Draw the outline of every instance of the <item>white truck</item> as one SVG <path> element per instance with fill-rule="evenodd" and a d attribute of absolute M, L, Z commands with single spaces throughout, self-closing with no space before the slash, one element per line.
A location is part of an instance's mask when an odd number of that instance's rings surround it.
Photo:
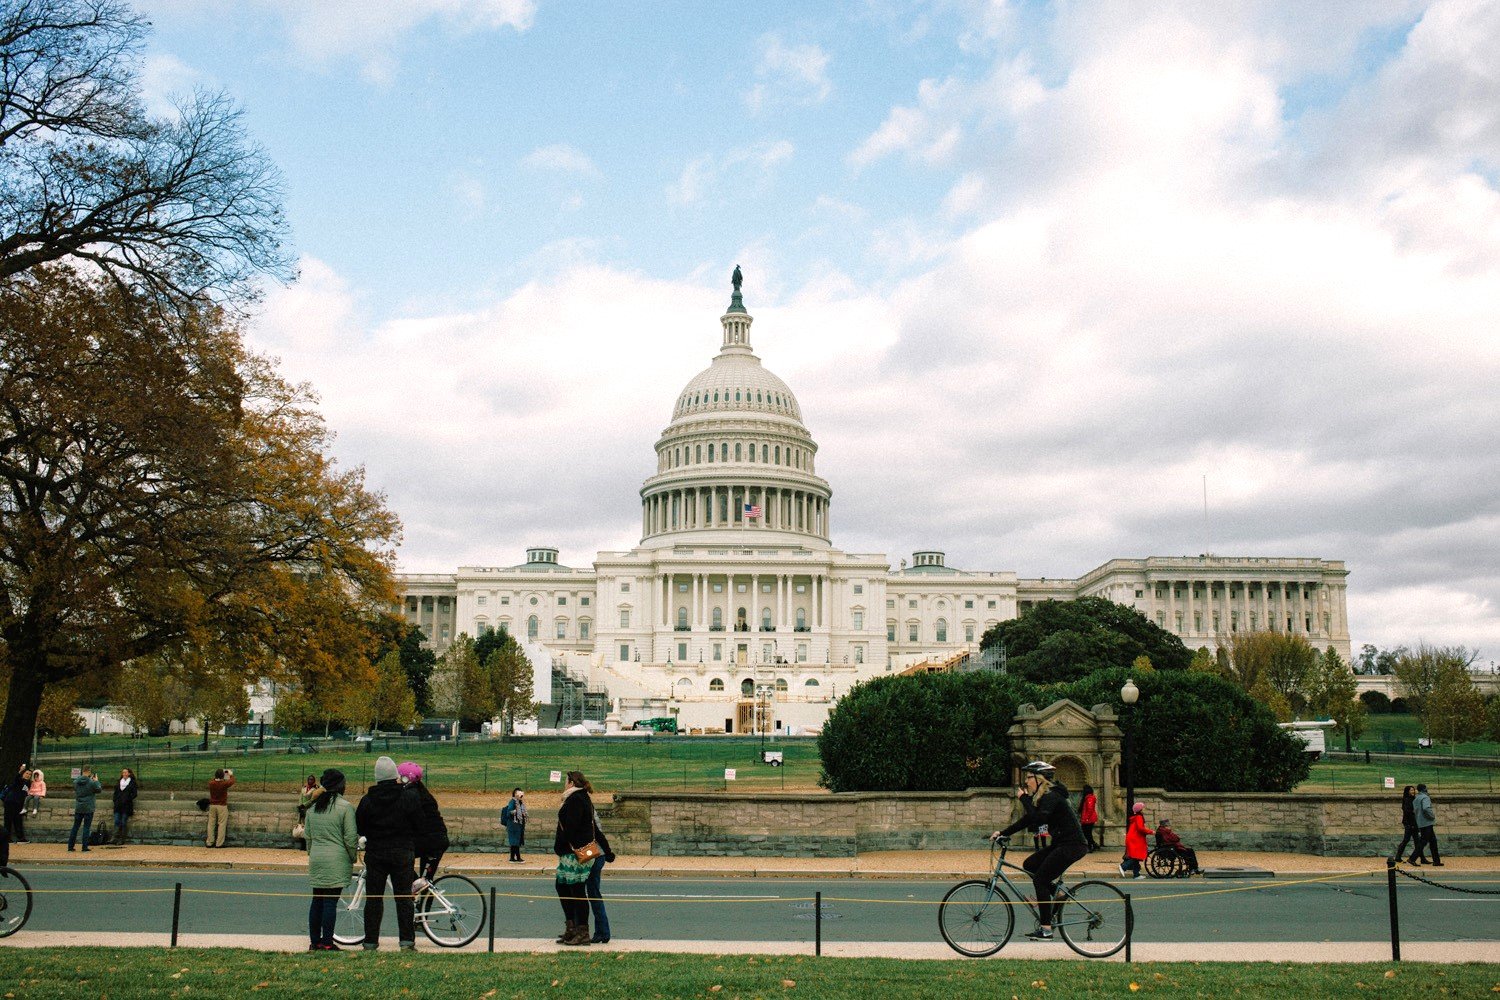
<path fill-rule="evenodd" d="M 1288 731 L 1304 743 L 1304 752 L 1309 754 L 1316 762 L 1326 750 L 1326 731 L 1336 727 L 1334 720 L 1316 720 L 1314 721 L 1297 721 L 1279 724 L 1280 728 Z"/>

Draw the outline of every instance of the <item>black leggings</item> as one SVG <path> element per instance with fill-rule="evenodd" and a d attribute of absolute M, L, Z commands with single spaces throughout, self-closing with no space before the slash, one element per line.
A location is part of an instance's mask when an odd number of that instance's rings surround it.
<path fill-rule="evenodd" d="M 590 909 L 587 899 L 585 883 L 570 884 L 557 880 L 556 887 L 565 919 L 586 929 L 589 923 Z"/>
<path fill-rule="evenodd" d="M 1403 838 L 1395 853 L 1396 858 L 1401 859 L 1409 842 L 1412 844 L 1412 859 L 1423 856 L 1424 840 L 1415 826 L 1405 826 Z"/>
<path fill-rule="evenodd" d="M 1052 900 L 1055 883 L 1072 864 L 1086 856 L 1088 849 L 1084 843 L 1068 843 L 1060 845 L 1052 845 L 1028 856 L 1021 866 L 1032 876 L 1037 898 L 1039 915 L 1041 924 L 1050 927 L 1057 906 Z"/>

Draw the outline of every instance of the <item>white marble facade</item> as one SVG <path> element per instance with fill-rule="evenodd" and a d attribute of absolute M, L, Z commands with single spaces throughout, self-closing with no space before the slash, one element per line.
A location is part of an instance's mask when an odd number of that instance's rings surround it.
<path fill-rule="evenodd" d="M 422 626 L 439 652 L 461 632 L 472 635 L 499 626 L 553 654 L 554 661 L 615 700 L 623 722 L 675 713 L 683 726 L 749 731 L 757 705 L 770 706 L 768 728 L 796 731 L 821 725 L 834 698 L 862 679 L 976 650 L 985 630 L 1039 601 L 1098 595 L 1135 608 L 1195 648 L 1232 632 L 1270 628 L 1304 635 L 1320 649 L 1331 645 L 1350 658 L 1343 562 L 1309 558 L 1160 557 L 1112 560 L 1077 579 L 1020 579 L 1011 571 L 966 571 L 947 567 L 941 551 L 918 552 L 894 569 L 886 555 L 845 553 L 831 546 L 831 488 L 816 473 L 817 448 L 793 394 L 750 350 L 750 317 L 737 287 L 723 318 L 721 352 L 675 399 L 670 422 L 658 441 L 656 471 L 641 487 L 641 543 L 627 552 L 599 552 L 588 569 L 563 566 L 554 547 L 535 546 L 519 566 L 461 567 L 454 573 L 400 575 L 406 618 Z"/>

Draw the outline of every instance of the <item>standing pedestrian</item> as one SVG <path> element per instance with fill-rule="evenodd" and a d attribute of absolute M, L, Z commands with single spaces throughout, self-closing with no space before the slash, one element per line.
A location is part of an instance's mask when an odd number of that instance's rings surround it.
<path fill-rule="evenodd" d="M 585 894 L 591 910 L 594 922 L 594 931 L 589 943 L 595 944 L 608 943 L 611 937 L 610 926 L 605 906 L 602 897 L 602 873 L 606 863 L 614 863 L 615 856 L 599 823 L 596 808 L 592 818 L 594 839 L 603 853 L 592 861 L 589 875 L 585 882 Z"/>
<path fill-rule="evenodd" d="M 1419 838 L 1419 851 L 1424 845 L 1430 856 L 1430 865 L 1440 867 L 1444 865 L 1441 861 L 1435 833 L 1435 815 L 1432 802 L 1425 784 L 1418 783 L 1417 793 L 1413 801 L 1413 810 Z"/>
<path fill-rule="evenodd" d="M 1095 841 L 1094 831 L 1098 821 L 1097 802 L 1097 797 L 1092 787 L 1087 784 L 1083 786 L 1080 804 L 1079 817 L 1081 827 L 1084 833 L 1088 850 L 1092 852 L 1098 850 L 1101 845 Z"/>
<path fill-rule="evenodd" d="M 89 841 L 94 813 L 96 808 L 96 796 L 102 790 L 102 786 L 95 776 L 91 767 L 85 766 L 73 781 L 75 799 L 73 824 L 68 840 L 67 848 L 69 852 L 73 851 L 81 826 L 82 830 L 82 852 L 89 852 Z"/>
<path fill-rule="evenodd" d="M 514 863 L 524 863 L 520 851 L 524 843 L 524 835 L 527 813 L 524 801 L 524 791 L 519 787 L 514 789 L 510 800 L 502 810 L 500 816 L 500 822 L 505 829 L 510 853 L 509 862 Z"/>
<path fill-rule="evenodd" d="M 449 846 L 449 836 L 436 799 L 423 782 L 423 771 L 419 764 L 408 761 L 398 765 L 399 780 L 417 797 L 419 805 L 419 819 L 414 849 L 418 864 L 417 877 L 413 885 L 414 892 L 420 892 L 428 887 L 435 878 L 440 861 Z"/>
<path fill-rule="evenodd" d="M 1423 842 L 1417 827 L 1414 809 L 1414 802 L 1417 788 L 1408 784 L 1403 790 L 1401 802 L 1401 818 L 1403 830 L 1403 838 L 1394 856 L 1398 861 L 1405 852 L 1408 842 L 1412 844 L 1411 855 L 1406 859 L 1409 864 L 1425 864 L 1426 860 L 1423 854 Z"/>
<path fill-rule="evenodd" d="M 1125 854 L 1119 867 L 1121 877 L 1142 878 L 1141 866 L 1148 854 L 1147 839 L 1147 827 L 1143 816 L 1144 804 L 1136 801 L 1133 806 L 1132 814 L 1127 822 L 1125 834 Z"/>
<path fill-rule="evenodd" d="M 232 769 L 223 768 L 215 770 L 215 777 L 208 782 L 209 802 L 207 813 L 207 828 L 205 846 L 211 848 L 223 848 L 226 838 L 229 815 L 228 796 L 229 790 L 236 782 Z"/>
<path fill-rule="evenodd" d="M 114 834 L 112 842 L 116 846 L 125 844 L 128 826 L 133 816 L 134 805 L 138 792 L 138 785 L 132 769 L 127 767 L 122 769 L 118 783 L 112 794 L 114 818 Z"/>
<path fill-rule="evenodd" d="M 31 782 L 31 771 L 27 765 L 22 764 L 13 779 L 6 783 L 0 791 L 0 802 L 3 802 L 3 823 L 5 832 L 13 843 L 27 843 L 24 828 L 25 805 Z"/>
<path fill-rule="evenodd" d="M 418 835 L 420 819 L 419 801 L 415 793 L 399 783 L 396 761 L 387 756 L 379 756 L 372 770 L 377 783 L 367 790 L 356 810 L 357 832 L 366 838 L 365 860 L 366 888 L 363 949 L 371 951 L 378 949 L 386 884 L 389 879 L 395 903 L 399 946 L 401 950 L 415 950 L 414 909 L 412 891 L 414 875 L 415 845 Z"/>
<path fill-rule="evenodd" d="M 338 951 L 333 939 L 339 899 L 352 879 L 353 865 L 357 858 L 359 837 L 355 809 L 344 796 L 347 781 L 341 771 L 331 768 L 324 771 L 313 795 L 304 821 L 309 857 L 309 879 L 314 894 L 309 911 L 310 951 Z"/>
<path fill-rule="evenodd" d="M 37 768 L 32 771 L 32 779 L 24 806 L 29 811 L 31 816 L 36 817 L 40 805 L 47 793 L 47 789 L 43 769 Z"/>
<path fill-rule="evenodd" d="M 554 839 L 554 853 L 557 857 L 556 889 L 565 918 L 566 930 L 556 943 L 567 945 L 589 945 L 591 941 L 588 924 L 590 911 L 585 884 L 592 871 L 592 861 L 581 861 L 575 852 L 593 842 L 593 806 L 590 796 L 591 786 L 580 771 L 569 771 L 561 805 L 558 812 L 558 824 Z"/>

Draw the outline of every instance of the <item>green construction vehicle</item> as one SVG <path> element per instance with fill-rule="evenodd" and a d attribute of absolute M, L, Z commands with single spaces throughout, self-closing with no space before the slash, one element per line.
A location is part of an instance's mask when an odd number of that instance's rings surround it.
<path fill-rule="evenodd" d="M 673 717 L 663 717 L 638 720 L 630 727 L 637 731 L 649 731 L 661 733 L 677 734 L 678 730 L 677 718 Z"/>

